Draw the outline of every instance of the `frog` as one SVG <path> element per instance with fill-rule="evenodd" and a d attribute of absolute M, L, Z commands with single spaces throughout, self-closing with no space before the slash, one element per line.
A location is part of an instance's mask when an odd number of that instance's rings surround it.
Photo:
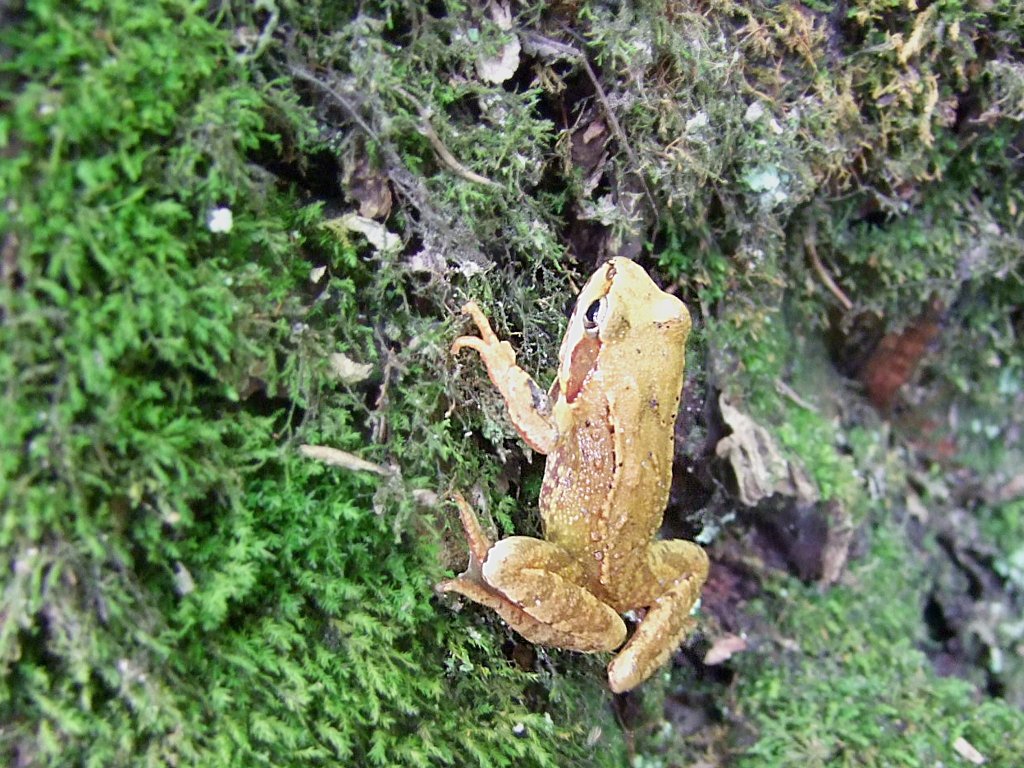
<path fill-rule="evenodd" d="M 480 334 L 456 337 L 450 352 L 476 351 L 504 402 L 511 422 L 530 448 L 547 456 L 539 500 L 544 538 L 514 535 L 492 542 L 470 504 L 457 492 L 452 495 L 469 548 L 469 564 L 464 572 L 437 585 L 441 593 L 456 593 L 495 611 L 515 632 L 531 643 L 587 653 L 617 652 L 607 667 L 608 687 L 617 694 L 632 690 L 661 668 L 697 624 L 693 614 L 708 574 L 709 558 L 700 544 L 684 539 L 658 539 L 671 485 L 675 430 L 684 376 L 685 348 L 692 321 L 683 301 L 660 289 L 639 263 L 617 256 L 599 266 L 580 292 L 561 343 L 555 380 L 545 392 L 518 363 L 511 343 L 499 339 L 480 307 L 473 300 L 461 307 Z M 640 619 L 629 640 L 623 613 Z"/>

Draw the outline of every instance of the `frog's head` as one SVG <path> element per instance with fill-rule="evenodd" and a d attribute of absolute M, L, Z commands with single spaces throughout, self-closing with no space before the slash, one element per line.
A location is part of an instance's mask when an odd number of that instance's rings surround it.
<path fill-rule="evenodd" d="M 677 298 L 661 290 L 640 266 L 627 258 L 614 258 L 601 265 L 580 292 L 560 352 L 560 380 L 570 401 L 598 360 L 599 356 L 618 353 L 619 348 L 629 347 L 634 352 L 659 346 L 684 347 L 691 325 L 690 315 L 685 305 Z"/>
<path fill-rule="evenodd" d="M 636 333 L 660 335 L 682 336 L 684 343 L 691 326 L 689 313 L 685 305 L 677 298 L 661 290 L 637 263 L 622 257 L 611 259 L 600 266 L 579 294 L 562 347 L 561 360 L 579 342 L 588 338 L 608 343 L 627 335 Z"/>

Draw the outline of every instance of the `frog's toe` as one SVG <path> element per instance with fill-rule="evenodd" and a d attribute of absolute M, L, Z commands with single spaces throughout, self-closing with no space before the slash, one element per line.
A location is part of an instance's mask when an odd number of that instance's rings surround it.
<path fill-rule="evenodd" d="M 482 354 L 487 349 L 487 345 L 481 337 L 471 336 L 460 336 L 454 340 L 450 348 L 450 353 L 454 355 L 458 354 L 461 350 L 467 347 L 473 349 Z"/>

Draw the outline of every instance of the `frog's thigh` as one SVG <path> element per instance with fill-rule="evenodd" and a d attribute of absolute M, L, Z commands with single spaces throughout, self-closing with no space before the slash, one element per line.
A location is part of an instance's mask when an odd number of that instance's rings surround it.
<path fill-rule="evenodd" d="M 625 638 L 626 630 L 623 621 L 615 611 L 577 583 L 582 575 L 581 566 L 559 547 L 543 540 L 522 536 L 512 536 L 495 543 L 488 552 L 482 567 L 483 580 L 526 615 L 528 622 L 518 622 L 502 613 L 513 628 L 532 642 L 586 652 L 610 651 L 620 646 Z"/>
<path fill-rule="evenodd" d="M 708 571 L 708 557 L 700 546 L 686 540 L 665 540 L 652 543 L 649 550 L 648 565 L 653 583 L 660 590 L 660 594 L 654 595 L 644 618 L 627 644 L 609 665 L 609 682 L 613 691 L 620 692 L 632 689 L 645 680 L 666 661 L 695 623 L 690 613 L 699 596 Z"/>

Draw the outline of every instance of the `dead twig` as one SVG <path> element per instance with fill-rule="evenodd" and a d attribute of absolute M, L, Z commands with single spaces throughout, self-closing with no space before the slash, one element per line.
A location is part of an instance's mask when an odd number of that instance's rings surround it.
<path fill-rule="evenodd" d="M 288 69 L 296 78 L 304 80 L 331 97 L 357 127 L 378 146 L 384 158 L 389 178 L 415 203 L 422 214 L 431 214 L 432 210 L 427 204 L 428 196 L 425 189 L 410 173 L 396 152 L 360 114 L 348 98 L 337 89 L 328 84 L 303 67 L 291 64 Z M 420 129 L 431 143 L 441 160 L 456 173 L 467 180 L 491 186 L 498 186 L 496 183 L 465 168 L 446 148 L 424 115 L 425 109 L 421 105 L 419 109 L 422 120 Z M 409 94 L 400 89 L 400 93 L 415 104 L 419 103 Z"/>
<path fill-rule="evenodd" d="M 818 409 L 813 405 L 802 398 L 785 382 L 780 379 L 776 379 L 775 386 L 778 393 L 787 398 L 803 409 L 817 413 Z"/>
<path fill-rule="evenodd" d="M 289 65 L 289 70 L 292 75 L 313 85 L 330 96 L 343 110 L 347 115 L 361 130 L 384 150 L 388 151 L 387 145 L 383 142 L 376 130 L 367 123 L 348 99 L 340 92 L 304 68 L 296 65 Z"/>
<path fill-rule="evenodd" d="M 430 143 L 438 157 L 444 164 L 458 176 L 468 181 L 496 188 L 501 185 L 463 166 L 446 147 L 434 129 L 430 121 L 428 112 L 424 110 L 420 112 L 421 119 L 420 130 Z"/>
<path fill-rule="evenodd" d="M 595 90 L 596 95 L 615 136 L 628 158 L 648 200 L 655 220 L 654 225 L 656 230 L 660 219 L 657 204 L 643 173 L 638 159 L 612 108 L 605 92 L 585 54 L 572 46 L 534 33 L 525 32 L 524 39 L 539 52 L 557 53 L 581 65 Z M 572 37 L 572 31 L 563 26 L 563 30 Z"/>
<path fill-rule="evenodd" d="M 326 446 L 304 444 L 299 446 L 299 453 L 304 457 L 316 460 L 328 465 L 359 472 L 368 472 L 386 477 L 396 476 L 399 472 L 395 468 L 387 467 L 364 460 L 348 452 Z"/>
<path fill-rule="evenodd" d="M 821 261 L 816 250 L 814 242 L 815 231 L 812 226 L 806 234 L 804 240 L 804 246 L 812 265 L 820 280 L 837 299 L 846 311 L 850 311 L 854 307 L 853 303 L 836 283 Z"/>
<path fill-rule="evenodd" d="M 384 165 L 388 177 L 408 200 L 416 207 L 422 217 L 427 218 L 442 231 L 450 229 L 440 218 L 429 203 L 430 197 L 424 185 L 407 168 L 398 154 L 361 115 L 347 96 L 305 68 L 290 63 L 289 70 L 293 76 L 310 84 L 331 98 L 363 133 L 376 144 L 384 160 Z"/>
<path fill-rule="evenodd" d="M 439 159 L 445 165 L 458 176 L 468 181 L 496 188 L 501 185 L 467 168 L 451 153 L 433 127 L 431 120 L 433 113 L 427 108 L 414 96 L 401 88 L 395 88 L 396 92 L 411 102 L 416 109 L 420 119 L 419 131 L 427 138 Z"/>

